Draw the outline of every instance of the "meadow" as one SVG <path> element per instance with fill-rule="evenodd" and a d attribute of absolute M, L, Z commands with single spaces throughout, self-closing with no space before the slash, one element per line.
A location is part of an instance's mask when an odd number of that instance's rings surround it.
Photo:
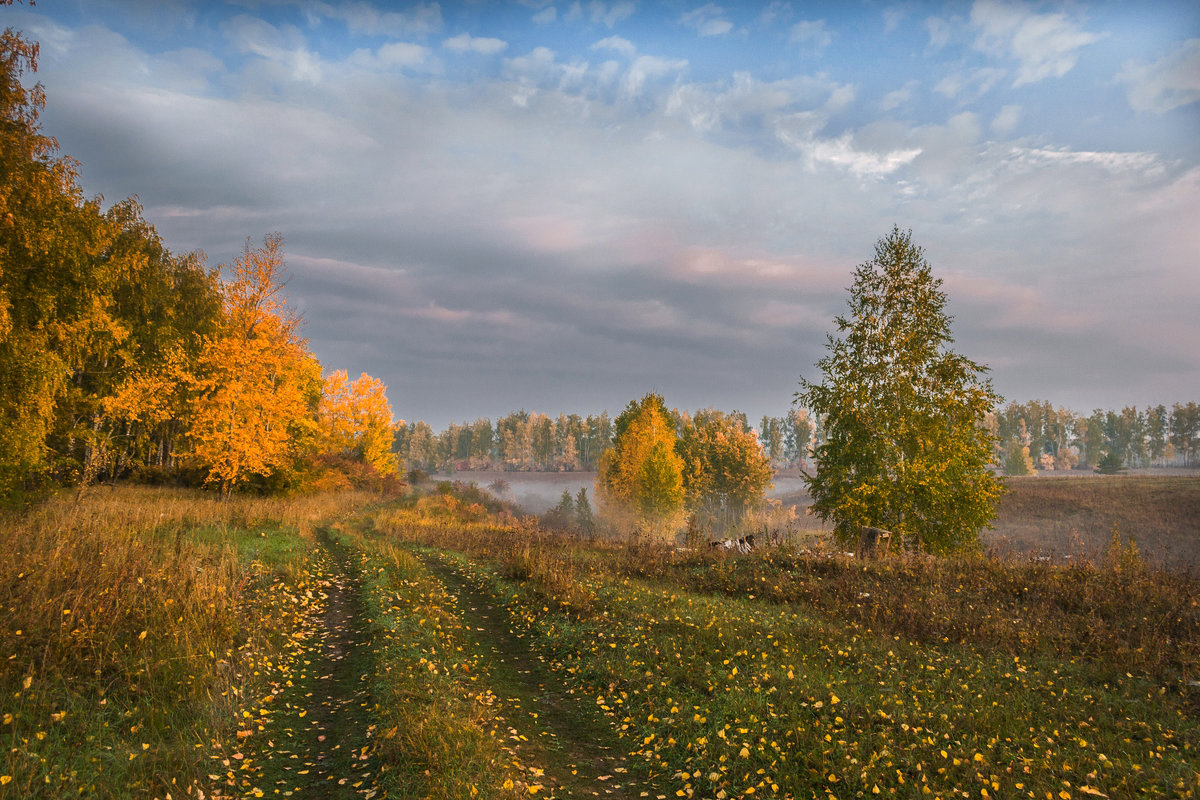
<path fill-rule="evenodd" d="M 849 559 L 814 534 L 784 546 L 736 556 L 575 538 L 542 530 L 477 488 L 445 484 L 398 500 L 355 493 L 220 502 L 200 492 L 108 487 L 58 496 L 27 513 L 0 519 L 0 600 L 7 614 L 1 630 L 0 797 L 582 797 L 1030 797 L 1186 797 L 1200 795 L 1200 578 L 1155 568 L 1121 532 L 1087 561 L 980 555 L 944 560 L 904 557 L 865 562 Z"/>

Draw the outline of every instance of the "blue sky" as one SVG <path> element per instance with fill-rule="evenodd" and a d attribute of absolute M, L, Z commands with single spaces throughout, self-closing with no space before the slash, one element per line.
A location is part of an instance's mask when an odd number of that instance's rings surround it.
<path fill-rule="evenodd" d="M 0 10 L 5 23 L 42 42 L 40 79 L 49 95 L 43 125 L 81 165 L 83 186 L 111 202 L 135 193 L 173 251 L 204 250 L 213 264 L 229 262 L 245 242 L 279 230 L 287 242 L 290 296 L 303 312 L 311 346 L 326 365 L 385 379 L 397 417 L 444 423 L 514 411 L 614 411 L 649 390 L 660 391 L 671 406 L 739 408 L 754 416 L 784 413 L 801 374 L 812 377 L 833 317 L 843 310 L 852 272 L 894 224 L 912 230 L 949 294 L 958 350 L 991 366 L 995 388 L 1010 400 L 1047 399 L 1080 411 L 1200 398 L 1200 11 L 1194 3 L 859 2 L 746 4 L 679 2 L 396 3 L 289 0 L 43 3 Z"/>

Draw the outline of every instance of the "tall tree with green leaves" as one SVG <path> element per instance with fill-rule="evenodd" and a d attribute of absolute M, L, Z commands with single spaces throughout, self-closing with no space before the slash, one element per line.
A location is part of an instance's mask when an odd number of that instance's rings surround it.
<path fill-rule="evenodd" d="M 978 531 L 990 523 L 1003 486 L 989 469 L 994 440 L 982 422 L 999 400 L 986 377 L 987 368 L 951 350 L 950 318 L 945 311 L 947 298 L 920 248 L 912 243 L 911 232 L 895 228 L 876 245 L 874 258 L 856 268 L 847 315 L 835 318 L 838 336 L 827 336 L 827 354 L 816 364 L 824 375 L 820 384 L 801 379 L 795 401 L 821 417 L 825 440 L 816 450 L 817 470 L 804 478 L 814 499 L 813 511 L 835 525 L 835 533 L 843 543 L 855 540 L 863 524 L 892 530 L 907 548 L 943 553 L 978 545 Z"/>

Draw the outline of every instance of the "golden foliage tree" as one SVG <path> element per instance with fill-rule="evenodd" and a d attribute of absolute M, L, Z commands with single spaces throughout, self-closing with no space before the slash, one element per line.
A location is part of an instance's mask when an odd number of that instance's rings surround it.
<path fill-rule="evenodd" d="M 324 451 L 354 457 L 373 467 L 381 475 L 397 475 L 399 470 L 396 457 L 392 450 L 395 429 L 392 422 L 392 410 L 386 396 L 386 387 L 383 382 L 364 373 L 351 383 L 345 370 L 337 370 L 326 378 L 318 413 L 318 418 Z"/>
<path fill-rule="evenodd" d="M 596 494 L 605 515 L 627 529 L 646 532 L 657 538 L 666 538 L 673 534 L 680 521 L 684 498 L 682 473 L 683 465 L 675 451 L 676 433 L 674 422 L 660 395 L 648 394 L 639 401 L 631 402 L 615 422 L 613 446 L 601 455 L 595 487 Z"/>
<path fill-rule="evenodd" d="M 248 246 L 232 266 L 234 278 L 222 286 L 224 319 L 218 332 L 205 340 L 197 361 L 193 385 L 196 395 L 191 458 L 207 469 L 206 483 L 219 485 L 225 494 L 255 478 L 284 478 L 297 459 L 311 453 L 317 441 L 315 410 L 321 393 L 320 367 L 298 331 L 300 320 L 287 306 L 282 290 L 283 244 L 280 234 L 268 235 L 259 249 Z"/>
<path fill-rule="evenodd" d="M 747 429 L 739 416 L 725 414 L 713 408 L 698 412 L 684 424 L 677 448 L 683 463 L 683 479 L 686 499 L 689 507 L 733 519 L 740 518 L 747 509 L 761 501 L 772 477 L 769 459 L 754 432 Z"/>
<path fill-rule="evenodd" d="M 40 84 L 26 89 L 21 76 L 37 69 L 38 46 L 8 28 L 0 37 L 0 496 L 49 467 L 47 437 L 51 433 L 60 396 L 77 373 L 80 353 L 93 330 L 108 323 L 97 285 L 103 266 L 96 257 L 104 245 L 98 202 L 85 200 L 78 185 L 76 162 L 57 154 L 58 142 L 42 134 L 38 118 L 46 100 Z"/>

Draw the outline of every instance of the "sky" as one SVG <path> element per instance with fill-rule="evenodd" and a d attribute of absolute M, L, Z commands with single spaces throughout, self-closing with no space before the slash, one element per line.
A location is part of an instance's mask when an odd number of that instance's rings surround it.
<path fill-rule="evenodd" d="M 651 390 L 673 407 L 740 409 L 752 418 L 787 413 L 801 376 L 812 379 L 854 273 L 893 226 L 911 230 L 947 294 L 956 351 L 989 366 L 994 388 L 1009 401 L 1047 400 L 1080 412 L 1200 399 L 1200 4 L 1190 2 L 820 2 L 728 3 L 535 0 L 416 4 L 345 0 L 42 0 L 33 6 L 0 7 L 2 23 L 41 43 L 38 79 L 48 94 L 42 126 L 80 166 L 83 190 L 111 204 L 134 194 L 172 252 L 203 251 L 215 267 L 276 231 L 285 237 L 289 300 L 302 314 L 311 348 L 326 367 L 383 379 L 396 417 L 444 425 L 526 409 L 549 414 L 614 412 Z"/>

